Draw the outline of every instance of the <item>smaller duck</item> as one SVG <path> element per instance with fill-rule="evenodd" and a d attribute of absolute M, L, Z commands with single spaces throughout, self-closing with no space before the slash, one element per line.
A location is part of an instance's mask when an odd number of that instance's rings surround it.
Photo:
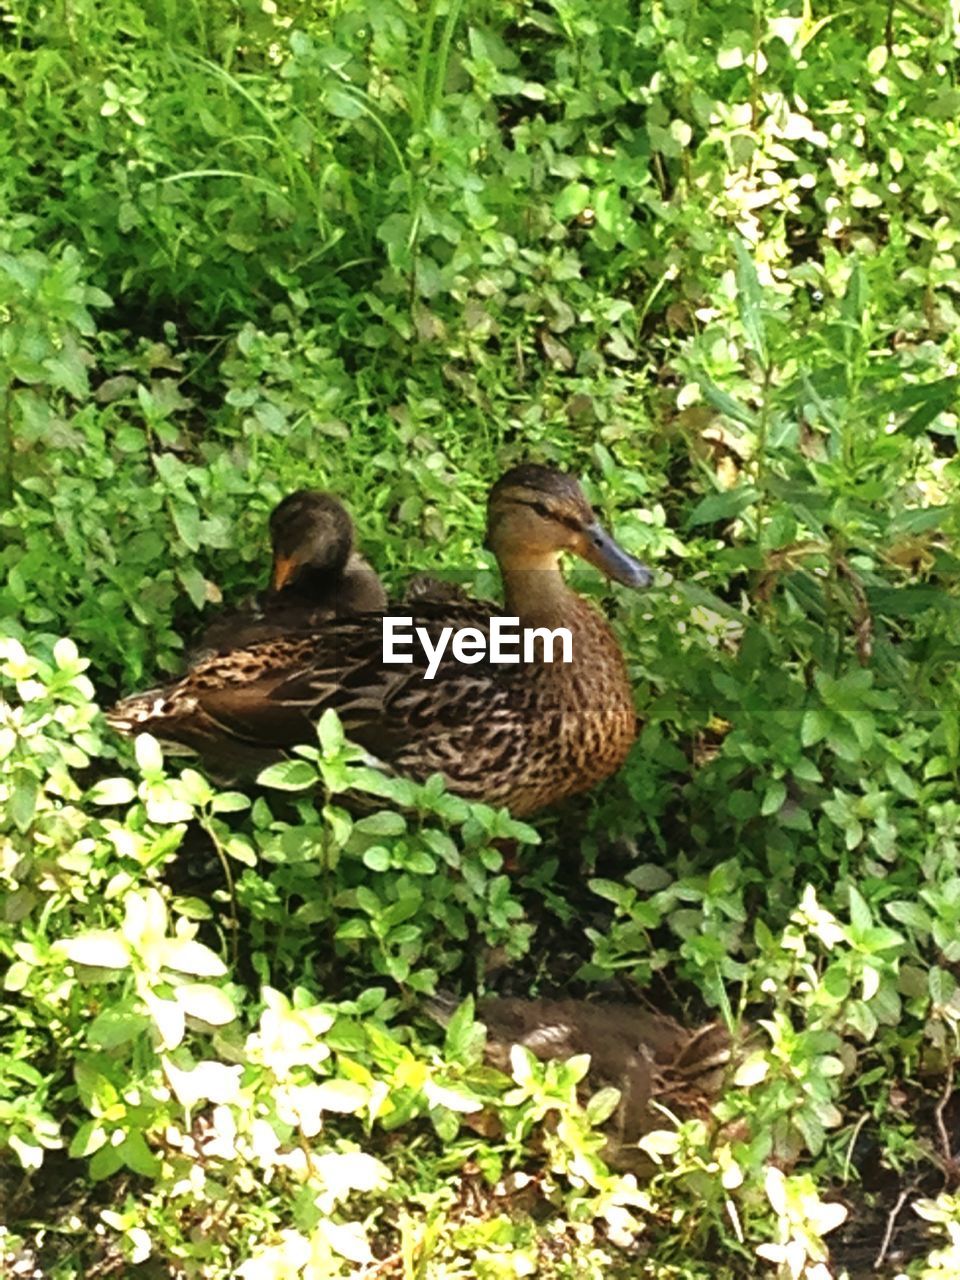
<path fill-rule="evenodd" d="M 649 1175 L 654 1165 L 635 1145 L 644 1134 L 667 1123 L 656 1102 L 681 1118 L 704 1113 L 722 1092 L 732 1062 L 743 1056 L 745 1039 L 737 1043 L 719 1021 L 688 1029 L 663 1013 L 624 1003 L 603 1004 L 574 999 L 555 1000 L 487 997 L 477 1001 L 477 1016 L 488 1029 L 484 1057 L 488 1064 L 509 1075 L 511 1045 L 522 1045 L 542 1061 L 590 1054 L 590 1070 L 583 1083 L 584 1095 L 610 1085 L 620 1091 L 620 1105 L 605 1128 L 608 1144 L 603 1156 L 612 1167 Z M 458 1001 L 444 992 L 427 1002 L 427 1013 L 442 1025 L 448 1024 Z"/>
<path fill-rule="evenodd" d="M 273 556 L 269 588 L 244 606 L 221 615 L 207 627 L 188 659 L 191 667 L 208 658 L 281 637 L 311 631 L 333 619 L 385 608 L 387 596 L 373 568 L 354 548 L 354 524 L 340 501 L 330 493 L 302 489 L 285 497 L 271 512 L 269 527 Z"/>

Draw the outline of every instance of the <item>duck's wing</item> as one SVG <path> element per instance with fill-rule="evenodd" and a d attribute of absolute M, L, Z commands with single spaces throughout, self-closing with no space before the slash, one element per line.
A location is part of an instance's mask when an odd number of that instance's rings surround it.
<path fill-rule="evenodd" d="M 122 700 L 107 715 L 112 726 L 124 733 L 150 732 L 159 738 L 201 748 L 204 743 L 226 739 L 272 751 L 315 740 L 315 722 L 328 706 L 338 711 L 348 735 L 387 761 L 416 734 L 464 723 L 480 711 L 494 675 L 488 659 L 470 666 L 449 659 L 440 663 L 433 680 L 426 680 L 428 658 L 417 640 L 407 646 L 410 663 L 385 663 L 383 613 L 370 613 L 330 621 L 324 628 L 299 635 L 289 635 L 206 659 L 171 685 Z M 482 605 L 426 602 L 411 608 L 409 632 L 420 626 L 435 646 L 446 628 L 452 632 L 468 626 L 487 634 L 490 615 Z"/>

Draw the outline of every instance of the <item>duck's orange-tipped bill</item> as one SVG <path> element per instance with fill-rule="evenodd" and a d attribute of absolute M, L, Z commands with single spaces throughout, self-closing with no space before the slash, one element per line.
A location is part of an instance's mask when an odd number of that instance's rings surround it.
<path fill-rule="evenodd" d="M 278 592 L 291 582 L 295 575 L 299 566 L 297 559 L 293 556 L 276 555 L 274 558 L 271 583 L 271 588 L 274 592 Z"/>

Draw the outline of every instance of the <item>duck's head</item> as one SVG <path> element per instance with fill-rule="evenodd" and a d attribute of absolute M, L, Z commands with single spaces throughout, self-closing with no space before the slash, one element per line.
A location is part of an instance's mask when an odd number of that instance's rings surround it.
<path fill-rule="evenodd" d="M 486 545 L 492 550 L 504 572 L 519 570 L 556 570 L 560 552 L 571 552 L 596 567 L 609 578 L 632 588 L 646 588 L 652 583 L 652 572 L 623 550 L 602 527 L 575 478 L 556 469 L 534 464 L 523 464 L 508 471 L 496 482 L 489 494 Z"/>
<path fill-rule="evenodd" d="M 353 548 L 353 525 L 350 517 L 340 502 L 332 495 L 317 491 L 301 490 L 288 495 L 275 508 L 271 514 L 269 524 L 273 553 L 271 589 L 278 592 L 295 585 L 304 573 L 337 575 L 342 572 Z"/>

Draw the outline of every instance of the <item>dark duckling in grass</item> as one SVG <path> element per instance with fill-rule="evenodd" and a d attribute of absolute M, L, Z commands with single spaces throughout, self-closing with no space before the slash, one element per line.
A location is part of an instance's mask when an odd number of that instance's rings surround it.
<path fill-rule="evenodd" d="M 208 658 L 292 634 L 313 631 L 332 619 L 385 608 L 387 597 L 373 568 L 354 548 L 354 528 L 351 518 L 337 497 L 321 491 L 299 490 L 285 497 L 271 512 L 269 527 L 273 555 L 269 587 L 252 601 L 215 619 L 204 631 L 190 658 L 191 667 Z"/>

